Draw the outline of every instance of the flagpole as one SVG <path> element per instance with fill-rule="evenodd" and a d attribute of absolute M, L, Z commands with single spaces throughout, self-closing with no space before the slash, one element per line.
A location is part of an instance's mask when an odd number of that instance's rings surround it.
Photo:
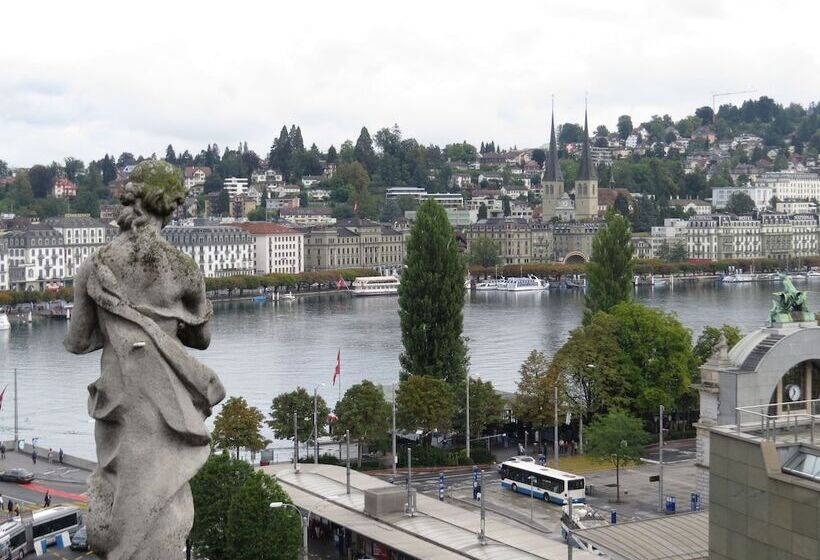
<path fill-rule="evenodd" d="M 16 450 L 18 445 L 19 440 L 18 425 L 18 396 L 17 373 L 17 368 L 14 368 L 14 434 L 15 440 L 14 445 Z"/>

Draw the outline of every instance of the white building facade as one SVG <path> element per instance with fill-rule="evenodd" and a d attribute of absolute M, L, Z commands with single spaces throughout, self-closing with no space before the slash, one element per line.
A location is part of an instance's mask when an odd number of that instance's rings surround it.
<path fill-rule="evenodd" d="M 739 192 L 747 194 L 754 202 L 757 209 L 762 210 L 768 207 L 773 196 L 774 192 L 771 187 L 757 185 L 749 187 L 721 187 L 712 189 L 712 204 L 715 209 L 725 209 L 732 195 Z"/>
<path fill-rule="evenodd" d="M 163 237 L 176 247 L 193 258 L 203 275 L 207 278 L 255 274 L 255 242 L 253 237 L 239 227 L 210 225 L 208 226 L 168 226 L 162 232 Z"/>
<path fill-rule="evenodd" d="M 815 173 L 795 172 L 771 172 L 761 174 L 757 180 L 756 186 L 770 189 L 775 197 L 782 200 L 811 200 L 815 199 L 820 200 L 820 175 Z"/>
<path fill-rule="evenodd" d="M 244 178 L 231 177 L 225 179 L 223 183 L 223 187 L 229 194 L 232 197 L 246 194 L 249 186 L 248 180 Z"/>
<path fill-rule="evenodd" d="M 238 225 L 253 237 L 255 245 L 255 268 L 257 274 L 271 274 L 275 273 L 296 274 L 304 271 L 304 234 L 300 231 L 277 224 L 262 222 L 246 222 Z"/>

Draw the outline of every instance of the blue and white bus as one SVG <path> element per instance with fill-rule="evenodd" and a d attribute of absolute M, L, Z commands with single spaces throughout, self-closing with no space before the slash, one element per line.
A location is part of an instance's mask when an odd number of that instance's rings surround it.
<path fill-rule="evenodd" d="M 585 503 L 585 479 L 580 476 L 542 466 L 534 462 L 528 462 L 517 460 L 502 462 L 499 472 L 502 487 L 530 496 L 531 492 L 534 497 L 562 505 L 566 504 L 571 499 L 573 503 Z"/>

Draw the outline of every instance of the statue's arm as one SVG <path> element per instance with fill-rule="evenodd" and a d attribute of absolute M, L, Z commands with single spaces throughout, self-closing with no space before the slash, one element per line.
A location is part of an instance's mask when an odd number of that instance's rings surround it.
<path fill-rule="evenodd" d="M 186 346 L 191 348 L 204 350 L 209 347 L 211 335 L 209 321 L 207 320 L 199 324 L 193 325 L 181 323 L 178 329 L 178 336 L 180 341 Z M 210 305 L 205 296 L 205 287 L 204 280 L 200 275 L 194 285 L 189 287 L 183 295 L 183 303 L 188 311 L 193 315 L 197 317 L 207 317 L 209 320 L 211 311 Z"/>
<path fill-rule="evenodd" d="M 64 341 L 64 346 L 70 353 L 81 354 L 87 353 L 103 348 L 103 338 L 99 326 L 95 303 L 88 294 L 86 286 L 92 259 L 88 259 L 80 269 L 75 279 L 74 292 L 74 307 L 68 333 Z"/>

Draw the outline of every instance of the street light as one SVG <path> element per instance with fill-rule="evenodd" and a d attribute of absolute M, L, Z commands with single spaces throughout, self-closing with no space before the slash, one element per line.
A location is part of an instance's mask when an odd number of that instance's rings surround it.
<path fill-rule="evenodd" d="M 319 445 L 318 442 L 318 427 L 317 410 L 318 388 L 326 385 L 325 383 L 321 383 L 314 388 L 314 400 L 313 423 L 314 451 L 314 464 L 318 464 Z"/>
<path fill-rule="evenodd" d="M 470 456 L 470 385 L 470 379 L 469 372 L 467 372 L 466 377 L 466 421 L 465 425 L 466 437 L 465 436 L 466 444 L 466 456 L 469 460 Z"/>
<path fill-rule="evenodd" d="M 533 523 L 534 493 L 534 485 L 536 477 L 532 475 L 528 477 L 530 484 L 530 493 L 531 497 L 530 504 L 530 518 L 531 524 Z"/>
<path fill-rule="evenodd" d="M 396 384 L 395 381 L 392 385 L 393 392 L 392 405 L 392 456 L 393 464 L 392 469 L 393 479 L 395 480 L 397 473 L 397 464 L 398 460 L 397 456 L 396 413 Z"/>
<path fill-rule="evenodd" d="M 281 502 L 272 502 L 269 507 L 272 509 L 291 508 L 296 511 L 299 515 L 303 536 L 303 560 L 309 560 L 308 553 L 308 518 L 306 513 L 303 517 L 301 510 L 292 504 Z"/>

